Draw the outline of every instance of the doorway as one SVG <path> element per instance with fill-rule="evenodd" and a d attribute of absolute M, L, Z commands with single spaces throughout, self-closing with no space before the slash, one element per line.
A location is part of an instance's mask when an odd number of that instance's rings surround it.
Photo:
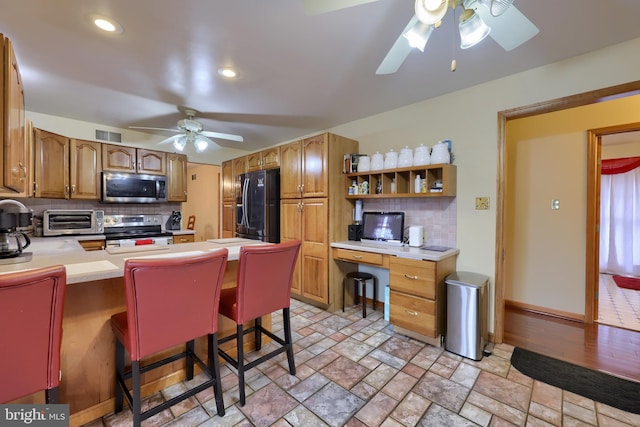
<path fill-rule="evenodd" d="M 634 95 L 640 94 L 640 81 L 634 82 L 571 96 L 516 109 L 498 112 L 498 150 L 496 234 L 496 268 L 494 306 L 494 339 L 496 343 L 501 343 L 504 338 L 504 319 L 507 267 L 509 261 L 507 250 L 507 241 L 508 233 L 506 225 L 511 219 L 508 214 L 506 205 L 507 189 L 507 177 L 506 156 L 507 152 L 506 139 L 506 124 L 510 120 L 544 114 L 602 102 Z M 597 269 L 593 264 L 595 244 L 595 230 L 587 230 L 587 252 L 585 256 L 586 261 L 585 282 L 585 298 L 584 323 L 593 323 L 596 318 L 595 300 Z M 593 226 L 596 222 L 594 203 L 598 195 L 594 195 L 593 190 L 599 186 L 599 182 L 594 182 L 596 174 L 591 174 L 588 184 L 588 207 L 587 224 Z M 594 147 L 600 148 L 594 133 L 593 138 L 589 137 L 589 168 L 596 168 L 595 162 L 599 154 L 593 156 Z"/>
<path fill-rule="evenodd" d="M 621 289 L 614 282 L 612 275 L 600 273 L 600 211 L 601 179 L 600 170 L 601 160 L 612 155 L 603 155 L 603 147 L 615 152 L 612 148 L 616 144 L 621 146 L 626 144 L 627 148 L 620 157 L 640 156 L 640 148 L 636 148 L 636 141 L 640 141 L 640 122 L 588 130 L 589 152 L 587 219 L 587 303 L 591 295 L 591 312 L 585 311 L 596 322 L 612 326 L 633 330 L 640 331 L 640 318 L 638 312 L 639 291 Z M 589 284 L 593 284 L 591 290 Z"/>

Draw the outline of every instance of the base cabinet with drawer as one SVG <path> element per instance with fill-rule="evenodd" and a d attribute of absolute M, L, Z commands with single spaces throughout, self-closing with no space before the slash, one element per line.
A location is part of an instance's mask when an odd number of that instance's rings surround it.
<path fill-rule="evenodd" d="M 174 235 L 173 238 L 173 244 L 191 243 L 195 242 L 195 235 L 193 234 L 181 234 L 179 235 Z"/>
<path fill-rule="evenodd" d="M 389 303 L 389 319 L 397 332 L 439 347 L 445 330 L 446 314 L 446 300 L 445 277 L 456 270 L 456 257 L 451 257 L 438 261 L 419 260 L 403 258 L 392 256 L 389 260 L 390 286 Z"/>

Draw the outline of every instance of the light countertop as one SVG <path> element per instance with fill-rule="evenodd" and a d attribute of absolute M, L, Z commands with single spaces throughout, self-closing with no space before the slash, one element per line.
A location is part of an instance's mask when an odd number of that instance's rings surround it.
<path fill-rule="evenodd" d="M 32 259 L 27 262 L 7 264 L 0 264 L 0 274 L 62 264 L 67 267 L 67 283 L 72 284 L 119 277 L 123 276 L 125 259 L 134 258 L 161 258 L 194 255 L 223 248 L 227 248 L 229 252 L 228 261 L 238 260 L 240 247 L 247 245 L 263 245 L 267 243 L 246 239 L 218 239 L 214 241 L 197 242 L 174 245 L 152 245 L 136 246 L 129 248 L 118 248 L 127 252 L 115 253 L 110 253 L 106 250 L 96 251 L 85 251 L 79 243 L 78 235 L 71 237 L 61 237 L 31 238 L 32 244 L 23 251 L 32 253 Z"/>
<path fill-rule="evenodd" d="M 359 241 L 340 241 L 331 243 L 331 247 L 383 254 L 397 256 L 403 258 L 422 260 L 439 261 L 459 254 L 459 249 L 455 248 L 451 248 L 445 251 L 435 251 L 422 249 L 418 247 L 402 246 L 394 246 L 383 244 L 363 243 Z"/>

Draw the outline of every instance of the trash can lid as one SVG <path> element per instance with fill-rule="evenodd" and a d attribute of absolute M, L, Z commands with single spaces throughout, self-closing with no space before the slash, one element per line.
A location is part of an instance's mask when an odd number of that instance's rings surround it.
<path fill-rule="evenodd" d="M 463 271 L 460 271 L 449 274 L 445 279 L 446 284 L 462 285 L 478 287 L 481 287 L 487 284 L 489 277 L 481 274 L 470 272 Z"/>

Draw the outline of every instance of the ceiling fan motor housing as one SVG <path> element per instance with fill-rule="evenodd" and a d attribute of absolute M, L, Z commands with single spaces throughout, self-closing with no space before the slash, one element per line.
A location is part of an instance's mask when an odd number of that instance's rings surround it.
<path fill-rule="evenodd" d="M 203 126 L 197 121 L 188 119 L 178 120 L 178 128 L 188 131 L 197 133 L 202 131 L 203 130 Z"/>

